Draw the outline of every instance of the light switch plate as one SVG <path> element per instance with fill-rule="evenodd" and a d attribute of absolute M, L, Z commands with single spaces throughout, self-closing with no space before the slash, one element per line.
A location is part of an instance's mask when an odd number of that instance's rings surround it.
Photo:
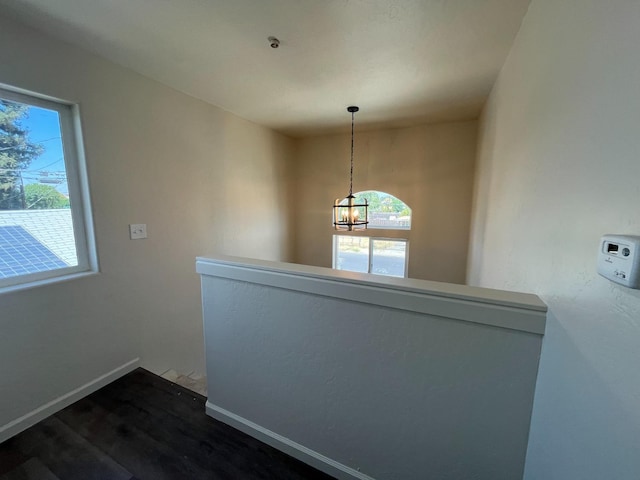
<path fill-rule="evenodd" d="M 130 239 L 143 239 L 147 238 L 147 231 L 146 224 L 131 224 L 129 225 L 130 235 Z"/>

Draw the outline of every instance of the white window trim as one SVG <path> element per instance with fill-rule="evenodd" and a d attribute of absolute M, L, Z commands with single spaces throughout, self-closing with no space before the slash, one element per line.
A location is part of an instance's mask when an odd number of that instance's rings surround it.
<path fill-rule="evenodd" d="M 369 238 L 368 267 L 367 273 L 382 276 L 388 276 L 394 278 L 408 278 L 409 245 L 410 243 L 408 239 L 391 237 L 382 237 L 362 235 L 354 235 L 354 237 L 361 238 Z M 372 273 L 373 263 L 373 245 L 375 241 L 397 241 L 405 243 L 405 255 L 404 276 L 402 277 L 380 274 L 376 273 Z M 348 236 L 350 235 L 334 234 L 333 237 L 332 260 L 332 268 L 337 270 L 336 266 L 338 259 L 338 244 L 339 246 L 338 238 L 342 236 Z"/>
<path fill-rule="evenodd" d="M 64 268 L 0 279 L 0 294 L 71 279 L 96 273 L 99 269 L 91 208 L 87 169 L 82 139 L 82 133 L 79 108 L 77 104 L 0 84 L 0 96 L 4 99 L 51 110 L 58 112 L 60 121 L 64 160 L 70 199 L 72 203 L 71 212 L 75 240 L 78 265 Z"/>

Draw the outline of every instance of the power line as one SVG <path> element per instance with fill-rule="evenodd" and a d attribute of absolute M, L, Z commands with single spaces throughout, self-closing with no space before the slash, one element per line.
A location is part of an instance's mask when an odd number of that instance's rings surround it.
<path fill-rule="evenodd" d="M 25 170 L 25 172 L 37 171 L 41 171 L 59 162 L 64 160 L 64 157 L 60 157 L 60 158 L 53 162 L 45 166 L 35 170 Z"/>
<path fill-rule="evenodd" d="M 60 137 L 51 137 L 51 138 L 35 141 L 31 141 L 31 143 L 42 143 L 54 140 L 58 140 L 62 138 Z M 9 146 L 11 147 L 6 147 L 0 148 L 0 151 L 3 151 L 8 150 L 21 148 L 22 147 L 13 146 Z"/>
<path fill-rule="evenodd" d="M 0 172 L 15 172 L 28 173 L 26 174 L 40 172 L 49 174 L 60 175 L 66 175 L 66 171 L 64 170 L 55 171 L 51 172 L 45 172 L 42 170 L 48 166 L 49 166 L 54 164 L 58 162 L 55 162 L 51 164 L 36 170 L 26 170 L 18 168 L 0 168 Z"/>

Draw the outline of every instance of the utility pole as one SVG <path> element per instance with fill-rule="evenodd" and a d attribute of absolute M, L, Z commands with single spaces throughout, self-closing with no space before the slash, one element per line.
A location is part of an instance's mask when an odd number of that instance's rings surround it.
<path fill-rule="evenodd" d="M 20 189 L 21 193 L 22 209 L 25 210 L 27 209 L 26 204 L 26 200 L 24 184 L 22 173 L 22 169 L 19 169 L 20 181 L 21 184 Z"/>

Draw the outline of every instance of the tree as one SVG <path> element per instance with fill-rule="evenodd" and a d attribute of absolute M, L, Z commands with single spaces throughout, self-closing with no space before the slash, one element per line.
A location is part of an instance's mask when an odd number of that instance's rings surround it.
<path fill-rule="evenodd" d="M 375 191 L 364 191 L 356 194 L 356 203 L 363 203 L 366 198 L 368 204 L 371 211 L 380 211 L 381 199 L 379 193 Z"/>
<path fill-rule="evenodd" d="M 18 209 L 23 208 L 23 201 L 21 175 L 21 170 L 27 168 L 31 161 L 41 155 L 44 149 L 41 144 L 30 141 L 28 129 L 22 125 L 22 121 L 27 117 L 30 106 L 0 99 L 0 209 Z"/>
<path fill-rule="evenodd" d="M 69 199 L 67 198 L 52 186 L 40 184 L 29 184 L 24 187 L 24 192 L 26 207 L 28 209 L 52 209 L 69 208 L 70 206 Z"/>
<path fill-rule="evenodd" d="M 399 199 L 383 192 L 373 191 L 366 191 L 356 194 L 356 201 L 359 203 L 363 202 L 365 198 L 367 198 L 370 211 L 375 212 L 382 212 L 395 213 L 401 215 L 409 215 L 410 211 L 407 205 Z"/>

